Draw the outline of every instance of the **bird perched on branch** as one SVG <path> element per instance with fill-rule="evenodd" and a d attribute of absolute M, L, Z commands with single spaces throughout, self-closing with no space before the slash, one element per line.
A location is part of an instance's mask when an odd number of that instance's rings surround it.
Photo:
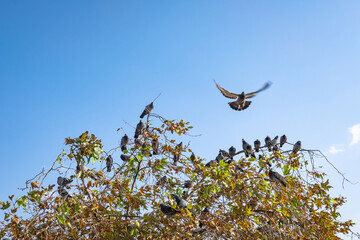
<path fill-rule="evenodd" d="M 105 160 L 106 162 L 107 172 L 111 172 L 111 168 L 113 164 L 113 159 L 111 155 L 109 155 Z"/>
<path fill-rule="evenodd" d="M 300 151 L 301 147 L 301 141 L 298 141 L 294 144 L 292 153 L 295 154 L 299 151 Z"/>
<path fill-rule="evenodd" d="M 223 150 L 219 150 L 219 152 L 216 158 L 214 159 L 218 162 L 219 162 L 225 158 L 222 153 L 221 151 Z"/>
<path fill-rule="evenodd" d="M 268 136 L 267 136 L 264 141 L 265 141 L 265 146 L 268 147 L 268 150 L 271 151 L 271 145 L 270 147 L 271 138 Z"/>
<path fill-rule="evenodd" d="M 182 187 L 185 188 L 191 188 L 193 184 L 191 180 L 186 180 L 183 185 Z"/>
<path fill-rule="evenodd" d="M 251 155 L 253 157 L 255 157 L 254 151 L 251 145 L 247 143 L 243 138 L 242 140 L 242 144 L 243 150 L 247 158 L 248 157 Z"/>
<path fill-rule="evenodd" d="M 280 141 L 280 147 L 282 147 L 287 141 L 287 137 L 285 134 L 281 136 Z"/>
<path fill-rule="evenodd" d="M 254 144 L 255 152 L 259 152 L 260 146 L 261 144 L 259 140 L 258 139 L 254 141 Z"/>
<path fill-rule="evenodd" d="M 140 120 L 141 121 L 137 124 L 135 132 L 134 138 L 137 139 L 139 135 L 143 134 L 144 128 L 145 127 L 143 122 Z"/>
<path fill-rule="evenodd" d="M 94 180 L 98 180 L 98 179 L 91 170 L 89 170 L 86 166 L 82 165 L 81 166 L 77 165 L 76 170 L 76 174 L 79 174 L 81 171 L 84 176 L 92 178 Z"/>
<path fill-rule="evenodd" d="M 122 161 L 127 162 L 130 160 L 130 157 L 126 155 L 122 154 L 120 157 Z"/>
<path fill-rule="evenodd" d="M 170 206 L 166 205 L 162 203 L 161 202 L 159 206 L 161 211 L 161 212 L 166 215 L 169 216 L 175 215 L 176 213 L 180 213 L 180 211 L 174 209 Z"/>
<path fill-rule="evenodd" d="M 159 143 L 158 138 L 153 138 L 152 141 L 152 145 L 153 155 L 158 155 L 159 153 L 158 149 L 159 147 Z"/>
<path fill-rule="evenodd" d="M 129 138 L 126 133 L 121 139 L 121 149 L 122 151 L 127 150 L 126 145 L 127 145 L 129 141 Z"/>
<path fill-rule="evenodd" d="M 154 108 L 153 103 L 152 101 L 151 103 L 146 106 L 144 110 L 140 116 L 140 118 L 142 118 L 146 115 L 150 114 L 150 113 L 153 109 Z"/>
<path fill-rule="evenodd" d="M 63 188 L 61 186 L 58 190 L 59 195 L 64 199 L 67 200 L 65 199 L 72 198 L 72 196 Z"/>
<path fill-rule="evenodd" d="M 57 180 L 57 184 L 61 187 L 68 187 L 66 186 L 72 182 L 74 180 L 63 177 L 59 176 Z"/>
<path fill-rule="evenodd" d="M 212 160 L 210 161 L 204 165 L 206 166 L 204 167 L 209 167 L 214 164 L 218 163 L 216 160 Z"/>
<path fill-rule="evenodd" d="M 274 147 L 275 147 L 278 141 L 278 136 L 277 136 L 269 142 L 268 147 L 269 151 L 271 151 L 273 146 Z"/>
<path fill-rule="evenodd" d="M 173 159 L 173 163 L 175 166 L 178 160 L 179 162 L 182 146 L 182 142 L 180 142 L 175 148 L 176 153 L 174 155 Z"/>
<path fill-rule="evenodd" d="M 236 148 L 233 146 L 232 145 L 229 149 L 229 156 L 231 159 L 232 161 L 233 157 L 234 155 L 235 157 L 236 152 Z"/>
<path fill-rule="evenodd" d="M 190 160 L 193 162 L 195 162 L 197 159 L 194 153 L 193 151 L 190 157 Z"/>
<path fill-rule="evenodd" d="M 286 179 L 278 173 L 274 171 L 273 172 L 270 168 L 269 175 L 270 180 L 274 181 L 275 182 L 281 183 L 285 188 L 287 185 Z"/>
<path fill-rule="evenodd" d="M 230 107 L 235 110 L 240 111 L 245 109 L 248 108 L 251 103 L 251 101 L 246 101 L 246 99 L 251 98 L 255 96 L 260 92 L 270 87 L 271 86 L 271 82 L 267 82 L 262 88 L 254 92 L 245 94 L 245 92 L 243 92 L 240 94 L 233 93 L 221 87 L 217 84 L 215 80 L 214 81 L 217 87 L 223 95 L 224 96 L 231 99 L 235 99 L 237 100 L 233 102 L 229 102 Z"/>
<path fill-rule="evenodd" d="M 179 197 L 177 194 L 171 194 L 171 195 L 175 200 L 177 204 L 177 206 L 179 206 L 181 208 L 187 208 L 187 202 Z"/>

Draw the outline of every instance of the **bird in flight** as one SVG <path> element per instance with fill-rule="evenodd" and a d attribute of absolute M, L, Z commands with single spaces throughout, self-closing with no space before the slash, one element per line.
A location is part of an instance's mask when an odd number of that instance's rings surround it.
<path fill-rule="evenodd" d="M 251 101 L 246 101 L 246 99 L 251 98 L 255 96 L 260 92 L 265 90 L 271 86 L 271 82 L 267 82 L 263 87 L 258 90 L 254 92 L 245 94 L 245 92 L 243 92 L 240 94 L 233 93 L 221 87 L 217 84 L 215 80 L 214 81 L 217 87 L 224 96 L 231 99 L 236 99 L 235 101 L 231 102 L 229 102 L 230 107 L 235 110 L 240 111 L 245 109 L 248 108 L 251 103 Z"/>

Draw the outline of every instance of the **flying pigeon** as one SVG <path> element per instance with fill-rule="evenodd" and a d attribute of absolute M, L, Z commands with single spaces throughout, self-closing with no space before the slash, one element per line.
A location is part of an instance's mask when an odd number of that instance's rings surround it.
<path fill-rule="evenodd" d="M 169 216 L 175 215 L 176 213 L 180 213 L 180 211 L 174 209 L 170 206 L 166 205 L 162 203 L 161 202 L 159 206 L 161 211 L 161 212 L 166 215 Z"/>
<path fill-rule="evenodd" d="M 65 199 L 72 198 L 72 196 L 63 188 L 61 186 L 58 190 L 59 195 L 64 199 L 67 200 Z"/>
<path fill-rule="evenodd" d="M 254 97 L 256 94 L 270 87 L 271 83 L 272 82 L 267 82 L 262 88 L 257 91 L 251 93 L 245 94 L 245 92 L 243 92 L 240 94 L 233 93 L 221 87 L 214 81 L 217 87 L 223 95 L 224 96 L 231 99 L 235 99 L 237 100 L 233 102 L 229 102 L 230 107 L 235 110 L 240 111 L 245 109 L 248 108 L 251 103 L 251 101 L 246 101 L 246 99 Z"/>
<path fill-rule="evenodd" d="M 153 109 L 154 108 L 153 103 L 152 101 L 150 104 L 146 106 L 144 110 L 140 116 L 141 120 L 145 115 L 150 114 L 150 113 Z"/>
<path fill-rule="evenodd" d="M 173 163 L 175 166 L 178 160 L 179 162 L 180 156 L 180 155 L 182 147 L 182 142 L 180 142 L 175 148 L 176 153 L 173 158 Z"/>
<path fill-rule="evenodd" d="M 269 175 L 270 180 L 272 180 L 272 181 L 281 183 L 285 188 L 287 185 L 286 179 L 278 173 L 274 171 L 273 172 L 270 168 Z"/>
<path fill-rule="evenodd" d="M 113 164 L 113 159 L 111 155 L 109 155 L 105 160 L 106 162 L 107 172 L 111 172 L 111 168 Z"/>
<path fill-rule="evenodd" d="M 57 180 L 57 184 L 61 187 L 65 187 L 73 181 L 74 180 L 63 177 L 59 176 Z"/>
<path fill-rule="evenodd" d="M 294 144 L 292 153 L 295 154 L 301 149 L 301 141 L 298 141 Z"/>
<path fill-rule="evenodd" d="M 271 145 L 270 147 L 271 138 L 268 136 L 267 136 L 264 141 L 265 141 L 265 146 L 268 147 L 268 150 L 271 151 Z"/>
<path fill-rule="evenodd" d="M 191 188 L 193 183 L 192 182 L 191 180 L 187 180 L 183 183 L 185 184 L 181 187 L 186 188 Z"/>
<path fill-rule="evenodd" d="M 210 212 L 208 207 L 205 207 L 202 211 L 200 215 L 200 216 L 202 219 L 206 218 L 206 217 Z M 199 223 L 199 227 L 202 228 L 204 224 L 202 220 L 200 220 Z"/>
<path fill-rule="evenodd" d="M 281 147 L 287 142 L 287 138 L 285 134 L 281 136 L 280 141 L 280 147 Z"/>
<path fill-rule="evenodd" d="M 259 152 L 260 146 L 261 144 L 259 140 L 258 139 L 254 141 L 254 144 L 255 152 Z"/>
<path fill-rule="evenodd" d="M 171 195 L 175 200 L 177 204 L 180 208 L 187 208 L 187 202 L 179 197 L 177 194 L 171 194 Z"/>
<path fill-rule="evenodd" d="M 127 162 L 130 160 L 130 157 L 126 155 L 122 154 L 120 157 L 122 161 Z"/>
<path fill-rule="evenodd" d="M 233 159 L 233 155 L 234 157 L 236 153 L 236 148 L 233 146 L 232 145 L 229 149 L 229 155 L 231 159 Z"/>
<path fill-rule="evenodd" d="M 162 186 L 167 182 L 167 178 L 168 177 L 164 176 L 162 177 L 157 181 L 156 185 L 158 186 Z"/>
<path fill-rule="evenodd" d="M 245 153 L 246 157 L 249 157 L 250 154 L 252 157 L 255 157 L 254 151 L 251 145 L 247 143 L 243 138 L 242 140 L 242 145 L 244 153 Z"/>
<path fill-rule="evenodd" d="M 129 138 L 126 133 L 121 139 L 121 149 L 122 151 L 127 150 L 126 145 L 128 144 Z"/>
<path fill-rule="evenodd" d="M 152 141 L 153 156 L 154 155 L 160 154 L 159 153 L 158 149 L 159 147 L 159 143 L 157 138 L 153 138 Z"/>
<path fill-rule="evenodd" d="M 143 134 L 144 128 L 144 123 L 140 120 L 141 121 L 137 124 L 135 132 L 134 138 L 137 139 L 139 135 Z"/>
<path fill-rule="evenodd" d="M 81 166 L 77 165 L 76 170 L 76 174 L 79 174 L 81 171 L 83 175 L 86 176 L 87 176 L 93 179 L 94 180 L 98 180 L 93 173 L 89 172 L 90 171 L 86 166 L 82 165 Z"/>

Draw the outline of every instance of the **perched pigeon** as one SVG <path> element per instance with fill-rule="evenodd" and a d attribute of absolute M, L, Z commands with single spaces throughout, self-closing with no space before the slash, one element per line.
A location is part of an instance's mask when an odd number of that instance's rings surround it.
<path fill-rule="evenodd" d="M 278 139 L 278 137 L 277 135 L 274 139 L 269 142 L 268 147 L 269 151 L 271 151 L 271 147 L 275 147 L 277 143 Z"/>
<path fill-rule="evenodd" d="M 271 151 L 271 146 L 270 145 L 271 139 L 268 135 L 265 139 L 265 146 L 268 147 L 268 150 Z"/>
<path fill-rule="evenodd" d="M 90 171 L 86 166 L 82 165 L 81 166 L 77 165 L 76 170 L 76 174 L 80 174 L 78 173 L 82 172 L 84 176 L 92 178 L 94 180 L 98 180 L 96 176 L 91 172 L 88 171 Z"/>
<path fill-rule="evenodd" d="M 140 120 L 141 121 L 137 124 L 134 137 L 135 139 L 139 137 L 139 135 L 143 134 L 144 128 L 145 127 L 143 122 Z"/>
<path fill-rule="evenodd" d="M 111 172 L 111 168 L 113 164 L 113 159 L 111 155 L 110 155 L 106 158 L 105 162 L 106 161 L 107 172 Z"/>
<path fill-rule="evenodd" d="M 67 200 L 65 199 L 72 198 L 72 196 L 63 188 L 61 186 L 58 190 L 59 195 L 64 199 Z"/>
<path fill-rule="evenodd" d="M 177 194 L 171 194 L 171 195 L 175 200 L 177 204 L 180 208 L 187 208 L 187 202 L 179 197 Z"/>
<path fill-rule="evenodd" d="M 220 150 L 216 158 L 214 159 L 218 162 L 219 162 L 225 158 L 222 153 L 221 150 Z"/>
<path fill-rule="evenodd" d="M 261 144 L 259 140 L 258 139 L 254 141 L 254 144 L 255 152 L 259 152 L 260 147 L 260 143 Z"/>
<path fill-rule="evenodd" d="M 140 118 L 143 118 L 145 115 L 150 114 L 150 113 L 153 109 L 154 108 L 153 103 L 152 101 L 150 104 L 146 106 L 144 110 L 140 116 Z"/>
<path fill-rule="evenodd" d="M 262 88 L 257 91 L 251 93 L 245 94 L 245 92 L 243 92 L 240 94 L 233 93 L 221 87 L 214 81 L 217 87 L 223 95 L 224 96 L 231 99 L 235 99 L 237 100 L 233 102 L 229 102 L 230 107 L 235 110 L 240 111 L 245 109 L 248 108 L 251 103 L 251 101 L 246 101 L 246 99 L 254 97 L 256 94 L 270 87 L 271 83 L 272 82 L 267 82 Z"/>
<path fill-rule="evenodd" d="M 191 180 L 187 180 L 183 183 L 185 184 L 181 187 L 186 188 L 191 188 L 193 183 L 192 182 Z"/>
<path fill-rule="evenodd" d="M 232 160 L 233 159 L 233 155 L 234 157 L 236 153 L 236 148 L 233 146 L 232 145 L 229 149 L 229 156 Z"/>
<path fill-rule="evenodd" d="M 190 160 L 193 162 L 195 162 L 197 159 L 194 153 L 193 151 L 190 157 Z"/>
<path fill-rule="evenodd" d="M 226 151 L 221 149 L 220 148 L 219 153 L 221 153 L 224 158 L 229 158 L 229 153 Z"/>
<path fill-rule="evenodd" d="M 161 212 L 166 215 L 169 216 L 175 215 L 176 213 L 180 213 L 180 211 L 174 209 L 170 206 L 166 205 L 162 203 L 161 202 L 159 206 L 161 211 Z"/>
<path fill-rule="evenodd" d="M 73 181 L 74 180 L 63 177 L 59 176 L 57 180 L 57 184 L 61 187 L 65 187 Z"/>
<path fill-rule="evenodd" d="M 210 161 L 204 165 L 206 166 L 204 167 L 209 167 L 213 164 L 218 163 L 216 160 L 212 160 Z"/>
<path fill-rule="evenodd" d="M 275 182 L 281 183 L 285 188 L 287 185 L 286 179 L 278 173 L 273 171 L 270 168 L 269 175 L 270 180 L 274 181 Z"/>
<path fill-rule="evenodd" d="M 164 176 L 162 177 L 157 181 L 156 185 L 159 186 L 164 186 L 162 185 L 166 184 L 167 180 L 167 178 L 168 177 Z"/>
<path fill-rule="evenodd" d="M 127 145 L 129 141 L 129 138 L 126 133 L 121 139 L 121 149 L 122 151 L 127 150 L 126 145 Z"/>
<path fill-rule="evenodd" d="M 287 142 L 287 138 L 285 134 L 281 136 L 280 141 L 280 147 L 281 147 Z"/>
<path fill-rule="evenodd" d="M 158 155 L 159 153 L 159 143 L 158 138 L 154 138 L 153 137 L 152 142 L 153 155 Z"/>
<path fill-rule="evenodd" d="M 243 138 L 242 140 L 242 144 L 243 150 L 247 158 L 248 157 L 251 155 L 253 157 L 255 157 L 254 151 L 251 145 L 247 143 Z"/>
<path fill-rule="evenodd" d="M 199 227 L 202 228 L 204 224 L 204 222 L 202 220 L 205 219 L 206 219 L 206 217 L 210 212 L 208 207 L 205 207 L 202 211 L 200 215 L 200 217 L 203 219 L 201 220 L 199 222 Z"/>
<path fill-rule="evenodd" d="M 127 162 L 130 160 L 130 157 L 126 155 L 122 154 L 120 157 L 122 161 Z"/>
<path fill-rule="evenodd" d="M 173 159 L 173 163 L 175 166 L 178 160 L 179 162 L 182 146 L 182 142 L 180 142 L 175 148 L 176 153 L 174 155 Z"/>
<path fill-rule="evenodd" d="M 301 149 L 301 141 L 298 141 L 294 144 L 292 153 L 295 154 Z"/>

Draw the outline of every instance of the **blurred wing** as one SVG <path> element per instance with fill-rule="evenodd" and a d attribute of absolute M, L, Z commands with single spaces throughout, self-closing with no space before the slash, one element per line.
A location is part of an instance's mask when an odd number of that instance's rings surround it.
<path fill-rule="evenodd" d="M 221 87 L 217 84 L 215 80 L 214 81 L 217 87 L 224 96 L 231 99 L 235 99 L 239 96 L 237 95 L 239 94 L 233 93 Z"/>
<path fill-rule="evenodd" d="M 264 86 L 260 89 L 254 92 L 246 94 L 245 97 L 247 98 L 251 98 L 253 97 L 258 93 L 265 90 L 270 87 L 272 83 L 270 82 L 266 82 Z"/>

